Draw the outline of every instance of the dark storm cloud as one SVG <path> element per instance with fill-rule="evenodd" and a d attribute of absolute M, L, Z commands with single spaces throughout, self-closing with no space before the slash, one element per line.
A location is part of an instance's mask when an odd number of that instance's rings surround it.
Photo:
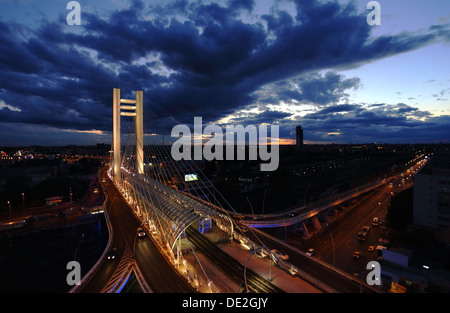
<path fill-rule="evenodd" d="M 321 112 L 315 114 L 318 114 L 323 115 L 327 115 L 330 113 L 338 113 L 352 111 L 356 111 L 360 109 L 360 106 L 358 105 L 346 104 L 340 104 L 342 105 L 338 105 L 330 106 L 319 111 Z"/>
<path fill-rule="evenodd" d="M 20 25 L 0 23 L 0 99 L 9 105 L 19 108 L 20 112 L 0 108 L 0 122 L 48 125 L 62 128 L 111 130 L 112 87 L 122 88 L 124 96 L 132 97 L 132 90 L 144 90 L 144 102 L 163 118 L 171 117 L 173 121 L 190 123 L 193 116 L 202 116 L 204 122 L 214 121 L 256 101 L 255 91 L 266 85 L 285 80 L 295 79 L 300 88 L 296 93 L 281 92 L 279 96 L 322 104 L 328 104 L 346 97 L 345 90 L 358 87 L 358 79 L 344 79 L 341 75 L 331 72 L 322 77 L 310 73 L 329 68 L 348 68 L 369 61 L 418 48 L 442 38 L 448 39 L 448 30 L 441 27 L 430 28 L 426 34 L 403 34 L 370 38 L 371 28 L 367 25 L 365 15 L 359 15 L 353 3 L 342 5 L 332 1 L 324 3 L 308 0 L 294 1 L 298 12 L 293 16 L 285 11 L 274 8 L 257 23 L 248 23 L 239 19 L 240 13 L 252 13 L 254 1 L 229 0 L 226 8 L 214 3 L 205 4 L 180 0 L 146 7 L 141 1 L 133 1 L 128 9 L 113 12 L 106 17 L 84 12 L 82 26 L 73 31 L 63 17 L 54 22 L 44 21 L 34 29 L 28 29 L 28 36 L 14 36 Z M 353 119 L 369 120 L 368 112 L 360 112 Z M 259 116 L 261 121 L 276 117 L 272 111 Z M 175 15 L 183 15 L 184 19 L 178 21 Z M 149 21 L 146 14 L 156 13 Z"/>
<path fill-rule="evenodd" d="M 378 104 L 376 106 L 368 105 L 339 105 L 327 107 L 312 113 L 306 115 L 299 121 L 304 129 L 308 130 L 306 137 L 309 140 L 323 141 L 328 139 L 332 136 L 334 141 L 341 142 L 369 142 L 382 139 L 385 142 L 425 142 L 431 139 L 436 142 L 441 140 L 448 141 L 446 134 L 450 133 L 450 116 L 433 117 L 429 112 L 420 110 L 402 103 L 394 105 Z"/>
<path fill-rule="evenodd" d="M 351 105 L 347 104 L 330 106 L 304 116 L 304 120 L 326 120 L 328 124 L 339 124 L 343 125 L 347 124 L 352 125 L 366 125 L 399 126 L 414 126 L 418 119 L 432 115 L 426 111 L 421 111 L 417 108 L 412 107 L 402 103 L 395 105 L 387 105 L 377 106 L 374 108 L 369 109 L 362 105 Z"/>
<path fill-rule="evenodd" d="M 315 75 L 308 75 L 297 82 L 302 87 L 296 100 L 303 101 L 304 100 L 322 105 L 340 101 L 344 97 L 349 95 L 343 92 L 349 88 L 358 89 L 360 81 L 359 78 L 344 79 L 343 76 L 329 71 L 323 78 Z"/>
<path fill-rule="evenodd" d="M 277 122 L 278 121 L 287 117 L 291 116 L 292 114 L 284 112 L 281 112 L 273 110 L 268 110 L 261 113 L 255 114 L 256 113 L 251 114 L 247 114 L 244 116 L 231 119 L 230 122 L 232 124 L 240 124 L 245 125 L 252 124 L 256 125 L 266 123 L 268 124 Z"/>
<path fill-rule="evenodd" d="M 257 93 L 260 102 L 273 104 L 277 103 L 281 100 L 289 103 L 293 101 L 301 102 L 306 104 L 323 105 L 335 104 L 349 96 L 345 91 L 349 89 L 358 89 L 360 85 L 360 78 L 353 78 L 347 79 L 342 75 L 329 71 L 323 76 L 317 73 L 312 73 L 301 76 L 300 78 L 284 80 L 265 87 Z"/>

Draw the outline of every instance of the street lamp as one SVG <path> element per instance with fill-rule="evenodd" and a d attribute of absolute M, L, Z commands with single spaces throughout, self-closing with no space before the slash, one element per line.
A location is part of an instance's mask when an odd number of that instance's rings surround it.
<path fill-rule="evenodd" d="M 309 181 L 307 188 L 305 189 L 304 200 L 304 206 L 306 206 L 306 198 L 307 192 L 309 188 L 311 183 Z"/>
<path fill-rule="evenodd" d="M 22 193 L 23 206 L 23 210 L 25 210 L 25 197 L 23 191 Z"/>
<path fill-rule="evenodd" d="M 262 209 L 262 213 L 264 216 L 264 208 L 266 193 L 267 189 L 265 189 L 263 198 Z"/>
<path fill-rule="evenodd" d="M 252 255 L 256 252 L 261 249 L 265 249 L 265 250 L 269 251 L 270 265 L 269 276 L 268 280 L 270 283 L 271 279 L 272 261 L 271 251 L 266 247 L 265 246 L 261 246 L 252 251 L 252 253 L 251 253 L 246 261 L 244 269 L 244 276 L 245 292 L 248 292 L 247 277 L 246 273 L 247 271 L 247 266 L 250 259 Z"/>
<path fill-rule="evenodd" d="M 70 192 L 70 200 L 71 210 L 72 208 L 72 191 L 70 186 L 69 190 Z"/>
<path fill-rule="evenodd" d="M 79 246 L 81 242 L 84 237 L 84 233 L 82 233 L 82 235 L 76 248 L 74 256 L 74 260 L 75 262 L 76 258 Z"/>
<path fill-rule="evenodd" d="M 328 223 L 326 223 L 327 226 L 329 231 L 332 245 L 333 255 L 333 264 L 335 267 L 335 249 L 333 237 L 331 231 L 331 230 Z"/>
<path fill-rule="evenodd" d="M 9 219 L 11 219 L 11 204 L 9 200 L 7 201 L 9 208 Z"/>
<path fill-rule="evenodd" d="M 254 212 L 251 204 L 247 196 L 246 198 L 247 200 L 251 209 L 252 213 L 253 217 L 254 216 Z"/>

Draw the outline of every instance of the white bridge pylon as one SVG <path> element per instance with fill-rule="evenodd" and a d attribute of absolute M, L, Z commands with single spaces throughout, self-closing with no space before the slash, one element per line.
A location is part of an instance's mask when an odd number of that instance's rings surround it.
<path fill-rule="evenodd" d="M 183 168 L 180 161 L 175 161 L 163 151 L 165 147 L 149 145 L 145 146 L 145 153 L 144 155 L 143 98 L 143 91 L 136 91 L 136 96 L 134 100 L 120 98 L 120 89 L 113 88 L 113 138 L 112 151 L 113 155 L 110 171 L 114 182 L 124 197 L 162 248 L 168 248 L 173 257 L 175 249 L 178 257 L 179 249 L 177 247 L 179 240 L 183 235 L 186 228 L 197 221 L 202 221 L 211 217 L 221 229 L 229 234 L 231 239 L 237 227 L 224 209 L 205 200 L 201 199 L 200 195 L 178 190 L 172 186 L 176 183 L 172 176 L 184 177 L 184 175 L 198 170 L 191 168 Z M 128 144 L 122 156 L 120 139 L 121 133 L 120 120 L 121 116 L 134 117 L 136 147 L 129 147 L 135 143 Z M 169 186 L 168 181 L 173 181 Z M 172 170 L 178 172 L 173 174 Z"/>
<path fill-rule="evenodd" d="M 120 89 L 114 87 L 113 92 L 113 143 L 112 147 L 113 151 L 113 174 L 115 183 L 120 177 L 121 153 L 121 145 L 120 134 L 121 130 L 120 123 L 120 116 L 135 116 L 136 148 L 136 172 L 140 174 L 144 173 L 143 134 L 143 91 L 136 91 L 135 99 L 120 99 Z M 122 104 L 129 104 L 127 105 L 120 105 Z"/>

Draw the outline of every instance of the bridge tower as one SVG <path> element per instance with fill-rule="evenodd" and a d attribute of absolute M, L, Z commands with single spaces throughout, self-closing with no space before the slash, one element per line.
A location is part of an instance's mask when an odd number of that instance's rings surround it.
<path fill-rule="evenodd" d="M 136 173 L 142 174 L 144 170 L 143 137 L 143 91 L 136 91 L 135 99 L 120 99 L 120 89 L 113 88 L 113 141 L 112 145 L 113 155 L 113 171 L 114 181 L 118 182 L 120 178 L 121 153 L 120 130 L 120 116 L 135 116 L 136 151 Z"/>

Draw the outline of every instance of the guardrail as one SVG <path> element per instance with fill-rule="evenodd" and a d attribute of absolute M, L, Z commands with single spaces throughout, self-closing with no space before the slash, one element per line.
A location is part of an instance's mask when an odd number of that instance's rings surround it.
<path fill-rule="evenodd" d="M 123 255 L 113 275 L 110 279 L 106 285 L 102 290 L 101 293 L 111 293 L 120 292 L 130 276 L 132 272 L 134 263 L 133 254 L 128 246 L 125 250 Z"/>
<path fill-rule="evenodd" d="M 136 263 L 136 261 L 133 267 L 133 271 L 137 280 L 138 283 L 141 289 L 144 293 L 153 293 L 153 291 L 149 285 L 148 285 L 143 276 L 143 275 L 140 270 Z"/>
<path fill-rule="evenodd" d="M 101 256 L 90 270 L 83 277 L 80 281 L 80 285 L 74 285 L 69 291 L 69 293 L 75 293 L 90 280 L 97 271 L 100 266 L 100 264 L 104 262 L 104 259 L 107 253 L 111 248 L 112 243 L 114 234 L 113 235 L 113 230 L 111 225 L 107 208 L 107 204 L 109 200 L 109 198 L 106 193 L 99 173 L 98 176 L 102 189 L 103 194 L 105 197 L 103 204 L 103 209 L 109 235 L 107 244 Z"/>

